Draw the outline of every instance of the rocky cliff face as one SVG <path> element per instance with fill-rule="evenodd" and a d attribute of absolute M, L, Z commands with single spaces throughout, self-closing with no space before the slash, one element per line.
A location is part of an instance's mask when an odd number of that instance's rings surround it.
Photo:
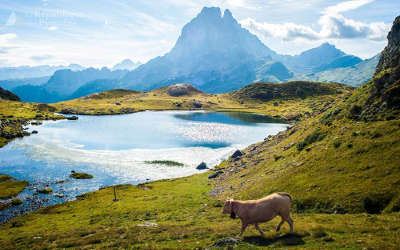
<path fill-rule="evenodd" d="M 391 30 L 388 35 L 388 44 L 383 51 L 375 72 L 374 78 L 371 83 L 369 96 L 363 111 L 364 116 L 377 116 L 378 113 L 386 113 L 385 117 L 392 119 L 395 117 L 400 115 L 399 108 L 400 110 L 400 16 L 398 16 L 394 22 Z"/>
<path fill-rule="evenodd" d="M 376 73 L 378 73 L 385 69 L 390 68 L 392 68 L 398 66 L 400 62 L 400 16 L 399 16 L 394 20 L 391 31 L 389 32 L 387 37 L 388 39 L 388 44 L 383 51 L 379 62 L 376 69 Z"/>

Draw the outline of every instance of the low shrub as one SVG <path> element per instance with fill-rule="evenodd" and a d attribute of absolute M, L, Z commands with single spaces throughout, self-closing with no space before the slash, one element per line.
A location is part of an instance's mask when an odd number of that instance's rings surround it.
<path fill-rule="evenodd" d="M 365 196 L 364 196 L 362 200 L 362 203 L 363 207 L 367 213 L 372 214 L 378 214 L 382 212 L 389 203 L 391 199 L 390 197 L 385 197 L 385 195 L 375 194 L 369 194 Z"/>
<path fill-rule="evenodd" d="M 325 138 L 326 134 L 320 131 L 322 130 L 319 129 L 317 129 L 314 131 L 309 135 L 301 142 L 297 144 L 297 149 L 300 151 L 304 149 L 307 146 L 315 142 L 323 140 Z"/>

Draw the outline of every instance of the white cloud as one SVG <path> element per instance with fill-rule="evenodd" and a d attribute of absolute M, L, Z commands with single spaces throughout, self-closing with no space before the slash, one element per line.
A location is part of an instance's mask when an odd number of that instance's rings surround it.
<path fill-rule="evenodd" d="M 47 30 L 53 31 L 57 30 L 57 27 L 55 26 L 51 26 L 47 28 L 49 29 Z"/>
<path fill-rule="evenodd" d="M 286 41 L 298 39 L 321 40 L 333 38 L 338 39 L 349 39 L 358 38 L 379 41 L 386 40 L 386 35 L 390 28 L 390 24 L 386 24 L 382 22 L 365 23 L 344 17 L 341 13 L 347 11 L 356 9 L 364 5 L 372 2 L 374 0 L 354 0 L 352 1 L 343 2 L 333 6 L 328 7 L 321 12 L 322 14 L 319 19 L 318 22 L 320 29 L 316 30 L 310 27 L 293 23 L 288 23 L 274 24 L 263 22 L 258 22 L 253 19 L 249 18 L 239 21 L 243 26 L 262 38 L 269 38 L 267 37 L 279 38 Z"/>
<path fill-rule="evenodd" d="M 285 40 L 292 40 L 296 38 L 303 38 L 313 40 L 318 38 L 319 34 L 309 27 L 303 25 L 299 25 L 294 23 L 290 23 L 274 24 L 265 22 L 261 23 L 251 18 L 246 19 L 239 21 L 243 26 L 251 31 L 257 35 L 261 37 L 270 37 L 279 38 Z"/>
<path fill-rule="evenodd" d="M 34 61 L 39 61 L 39 62 L 48 60 L 53 58 L 53 56 L 51 55 L 47 55 L 47 54 L 45 55 L 36 55 L 29 57 Z"/>
<path fill-rule="evenodd" d="M 341 2 L 341 3 L 328 7 L 324 10 L 321 12 L 324 14 L 329 14 L 327 15 L 340 13 L 356 9 L 360 7 L 369 3 L 373 2 L 375 0 L 353 0 L 351 1 Z"/>
<path fill-rule="evenodd" d="M 4 34 L 0 34 L 0 46 L 7 45 L 8 45 L 9 41 L 9 40 L 14 39 L 18 36 L 14 33 L 6 33 Z"/>

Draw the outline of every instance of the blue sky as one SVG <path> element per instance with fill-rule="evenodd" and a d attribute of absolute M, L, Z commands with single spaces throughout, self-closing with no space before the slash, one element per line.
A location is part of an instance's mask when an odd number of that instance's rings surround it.
<path fill-rule="evenodd" d="M 288 54 L 296 54 L 325 42 L 329 42 L 346 52 L 365 58 L 371 57 L 381 51 L 386 44 L 386 35 L 395 17 L 400 14 L 400 0 L 351 0 L 347 1 L 325 0 L 256 0 L 218 0 L 214 1 L 162 0 L 155 1 L 141 0 L 0 0 L 0 66 L 35 65 L 49 64 L 54 65 L 74 63 L 95 67 L 110 66 L 126 58 L 143 62 L 166 53 L 173 47 L 183 26 L 198 14 L 203 6 L 218 6 L 223 10 L 228 8 L 242 25 L 258 36 L 267 46 L 279 53 Z"/>

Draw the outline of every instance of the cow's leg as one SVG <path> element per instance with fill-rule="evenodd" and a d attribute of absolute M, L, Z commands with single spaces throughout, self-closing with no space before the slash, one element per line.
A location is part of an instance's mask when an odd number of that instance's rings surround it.
<path fill-rule="evenodd" d="M 262 236 L 264 236 L 264 233 L 258 225 L 256 222 L 255 227 L 258 231 L 259 231 Z"/>
<path fill-rule="evenodd" d="M 239 235 L 237 236 L 240 237 L 243 235 L 243 234 L 245 230 L 248 225 L 244 223 L 242 223 L 241 231 Z"/>
<path fill-rule="evenodd" d="M 288 218 L 286 220 L 290 226 L 290 233 L 293 233 L 293 221 L 291 217 L 289 215 Z"/>
<path fill-rule="evenodd" d="M 281 221 L 276 228 L 276 232 L 279 232 L 281 227 L 283 224 L 285 220 L 284 221 L 283 217 Z"/>

